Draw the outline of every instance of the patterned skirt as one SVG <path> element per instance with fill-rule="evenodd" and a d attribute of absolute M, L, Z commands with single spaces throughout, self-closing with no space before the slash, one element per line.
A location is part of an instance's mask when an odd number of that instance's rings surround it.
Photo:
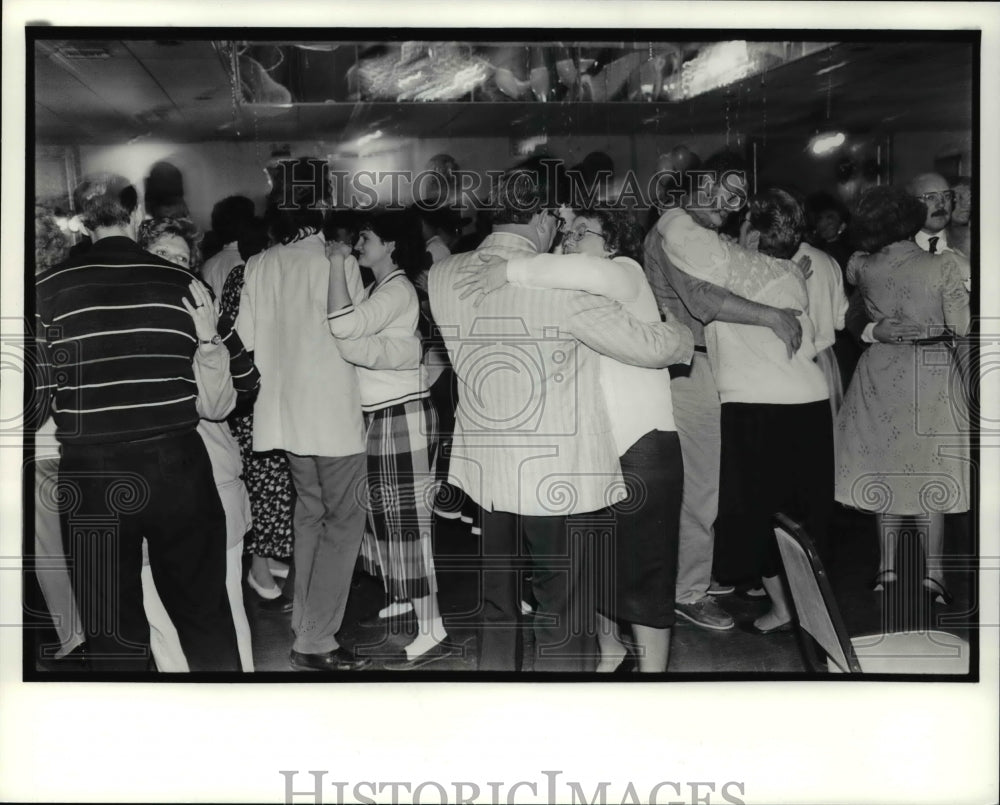
<path fill-rule="evenodd" d="M 244 548 L 246 553 L 282 560 L 291 558 L 293 543 L 293 515 L 295 494 L 287 458 L 283 451 L 273 451 L 264 453 L 252 451 L 252 414 L 241 417 L 232 417 L 228 423 L 240 446 L 243 468 L 243 478 L 250 500 L 253 528 L 245 537 Z"/>
<path fill-rule="evenodd" d="M 368 526 L 362 546 L 362 558 L 366 571 L 382 578 L 387 591 L 393 599 L 403 601 L 426 596 L 437 592 L 431 540 L 432 508 L 437 487 L 434 468 L 438 442 L 438 419 L 430 397 L 419 399 L 366 414 L 367 438 Z"/>

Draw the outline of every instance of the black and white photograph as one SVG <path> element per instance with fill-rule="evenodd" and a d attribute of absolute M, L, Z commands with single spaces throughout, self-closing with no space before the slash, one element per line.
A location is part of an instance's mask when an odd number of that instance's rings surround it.
<path fill-rule="evenodd" d="M 355 4 L 171 3 L 148 13 L 116 4 L 18 4 L 4 17 L 3 358 L 3 579 L 0 747 L 19 747 L 17 768 L 0 787 L 2 801 L 919 803 L 997 801 L 997 363 L 998 349 L 996 82 L 1000 17 L 989 4 L 847 3 L 619 3 L 579 4 Z"/>

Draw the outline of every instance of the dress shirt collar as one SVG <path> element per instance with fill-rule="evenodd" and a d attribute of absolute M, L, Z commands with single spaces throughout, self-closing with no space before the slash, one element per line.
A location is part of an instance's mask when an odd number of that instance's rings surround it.
<path fill-rule="evenodd" d="M 945 229 L 933 234 L 920 230 L 917 233 L 914 239 L 917 244 L 923 251 L 928 252 L 930 248 L 929 243 L 930 239 L 935 237 L 938 238 L 935 253 L 941 253 L 950 250 Z"/>

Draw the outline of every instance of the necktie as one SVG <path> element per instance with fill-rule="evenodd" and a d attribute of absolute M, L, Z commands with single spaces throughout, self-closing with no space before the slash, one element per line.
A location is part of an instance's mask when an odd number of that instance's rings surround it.
<path fill-rule="evenodd" d="M 931 254 L 935 254 L 937 250 L 937 244 L 940 239 L 937 235 L 929 238 L 928 243 L 928 252 Z"/>

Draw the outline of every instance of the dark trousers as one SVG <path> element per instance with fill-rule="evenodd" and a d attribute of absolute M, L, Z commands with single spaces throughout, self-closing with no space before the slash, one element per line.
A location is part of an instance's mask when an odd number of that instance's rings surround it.
<path fill-rule="evenodd" d="M 143 537 L 148 543 L 150 566 L 159 595 L 177 631 L 191 671 L 236 671 L 240 669 L 235 630 L 226 590 L 226 536 L 225 517 L 203 441 L 195 430 L 183 434 L 141 442 L 63 447 L 59 474 L 62 526 L 92 669 L 102 671 L 142 671 L 150 669 L 149 628 L 143 609 L 141 579 Z"/>
<path fill-rule="evenodd" d="M 596 654 L 594 616 L 596 597 L 588 557 L 586 522 L 576 517 L 547 517 L 519 516 L 509 512 L 483 511 L 482 621 L 479 630 L 479 671 L 520 671 L 523 650 L 520 627 L 520 571 L 531 569 L 532 591 L 539 605 L 533 617 L 536 655 L 533 670 L 577 672 L 594 670 Z"/>
<path fill-rule="evenodd" d="M 832 418 L 828 400 L 802 404 L 723 403 L 721 409 L 722 442 L 719 515 L 715 527 L 716 536 L 714 574 L 719 581 L 735 583 L 779 575 L 781 564 L 771 520 L 775 513 L 782 512 L 802 523 L 814 541 L 824 561 L 828 560 L 828 533 L 834 502 L 834 472 Z"/>

